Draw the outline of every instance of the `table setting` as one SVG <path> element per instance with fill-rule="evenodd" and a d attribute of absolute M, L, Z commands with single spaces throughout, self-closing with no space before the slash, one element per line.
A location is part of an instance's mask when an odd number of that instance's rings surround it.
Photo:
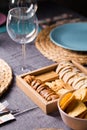
<path fill-rule="evenodd" d="M 76 60 L 80 63 L 82 64 L 86 64 L 86 57 L 87 59 L 86 51 L 87 49 L 85 48 L 86 44 L 86 30 L 81 28 L 82 24 L 84 27 L 87 23 L 86 24 L 86 19 L 80 19 L 79 17 L 75 18 L 68 18 L 72 16 L 68 15 L 67 16 L 63 16 L 64 18 L 63 22 L 62 20 L 61 20 L 54 24 L 50 26 L 49 26 L 43 30 L 42 31 L 38 36 L 36 40 L 35 44 L 38 50 L 45 56 L 49 59 L 50 59 L 56 62 L 60 61 L 62 59 L 68 59 L 66 60 L 72 59 Z M 71 29 L 72 27 L 73 29 L 73 30 Z M 80 28 L 81 30 L 78 29 Z M 81 23 L 81 27 L 80 25 Z M 76 24 L 76 28 L 75 26 Z M 68 35 L 67 33 L 68 31 Z M 59 34 L 59 38 L 58 36 Z M 84 43 L 83 41 L 84 39 Z M 83 48 L 84 46 L 84 50 Z M 73 32 L 74 31 L 76 32 Z M 74 37 L 75 36 L 77 37 Z M 62 53 L 63 52 L 65 53 Z"/>
<path fill-rule="evenodd" d="M 1 117 L 7 114 L 11 115 L 6 122 L 1 124 L 1 130 L 11 130 L 12 128 L 16 129 L 27 130 L 25 129 L 34 130 L 71 130 L 72 128 L 64 123 L 60 115 L 58 108 L 58 100 L 60 96 L 68 90 L 73 89 L 65 83 L 65 81 L 71 79 L 71 74 L 64 77 L 68 78 L 63 78 L 64 75 L 68 74 L 64 72 L 72 72 L 68 69 L 72 62 L 77 68 L 74 70 L 78 70 L 72 74 L 74 76 L 77 72 L 81 71 L 82 75 L 87 74 L 86 69 L 82 66 L 87 64 L 87 56 L 86 33 L 87 27 L 86 18 L 80 16 L 70 11 L 66 13 L 64 12 L 52 20 L 41 20 L 37 19 L 33 11 L 33 5 L 31 5 L 29 9 L 25 8 L 15 8 L 15 10 L 12 9 L 8 12 L 6 24 L 5 26 L 0 25 L 0 30 L 3 26 L 3 31 L 1 31 L 0 36 L 0 68 L 1 66 L 0 74 L 0 90 L 1 88 L 1 81 L 4 82 L 1 79 L 5 79 L 4 75 L 7 75 L 7 79 L 10 78 L 9 82 L 6 87 L 5 91 L 1 92 L 0 101 L 0 105 L 5 105 L 4 101 L 7 101 L 8 106 L 5 107 L 9 108 L 4 111 L 0 110 L 1 114 Z M 58 64 L 61 68 L 61 61 L 65 61 L 71 62 L 66 64 L 70 65 L 66 68 L 58 73 L 59 67 L 57 70 Z M 60 84 L 62 90 L 56 92 L 56 85 Z M 25 70 L 25 64 L 26 64 L 29 69 Z M 63 79 L 65 84 L 63 85 L 61 81 Z M 5 74 L 8 70 L 10 74 Z M 42 28 L 38 31 L 39 26 Z M 0 121 L 2 122 L 3 118 L 1 118 Z M 3 68 L 5 64 L 6 69 Z M 78 84 L 79 80 L 75 83 Z M 30 15 L 35 17 L 29 17 Z M 1 74 L 3 70 L 4 74 Z M 84 81 L 85 82 L 86 77 L 85 76 Z M 52 84 L 55 86 L 49 86 Z M 55 95 L 58 93 L 60 95 Z M 67 87 L 64 88 L 64 85 Z M 14 23 L 17 22 L 17 24 Z M 4 86 L 5 88 L 5 83 Z M 5 119 L 8 117 L 4 118 Z"/>

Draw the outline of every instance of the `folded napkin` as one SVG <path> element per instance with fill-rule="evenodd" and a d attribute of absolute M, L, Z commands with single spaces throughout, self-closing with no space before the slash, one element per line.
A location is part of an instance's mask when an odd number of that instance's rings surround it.
<path fill-rule="evenodd" d="M 15 118 L 7 109 L 8 104 L 9 105 L 7 101 L 4 101 L 2 104 L 0 101 L 0 125 L 4 123 L 15 119 Z"/>
<path fill-rule="evenodd" d="M 5 26 L 0 26 L 0 33 L 2 33 L 6 32 L 6 26 L 4 25 Z"/>
<path fill-rule="evenodd" d="M 6 15 L 0 12 L 0 26 L 6 22 Z"/>

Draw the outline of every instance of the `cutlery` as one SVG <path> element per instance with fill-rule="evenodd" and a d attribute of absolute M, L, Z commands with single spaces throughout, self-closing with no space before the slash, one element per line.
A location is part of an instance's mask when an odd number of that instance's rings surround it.
<path fill-rule="evenodd" d="M 30 108 L 17 112 L 14 114 L 12 115 L 17 116 L 18 116 L 25 113 L 33 110 L 38 108 L 38 106 L 35 107 L 31 108 Z"/>

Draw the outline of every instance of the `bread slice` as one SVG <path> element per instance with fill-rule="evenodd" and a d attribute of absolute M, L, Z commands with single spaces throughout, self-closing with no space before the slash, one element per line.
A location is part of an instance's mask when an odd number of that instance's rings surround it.
<path fill-rule="evenodd" d="M 60 98 L 63 94 L 64 94 L 70 90 L 62 88 L 58 90 L 57 93 Z"/>
<path fill-rule="evenodd" d="M 75 100 L 75 97 L 72 92 L 68 92 L 70 93 L 66 93 L 65 96 L 64 94 L 60 101 L 60 106 L 62 110 L 65 110 L 71 101 Z"/>
<path fill-rule="evenodd" d="M 66 111 L 68 115 L 72 117 L 76 117 L 86 111 L 87 109 L 86 105 L 82 102 L 78 100 L 75 100 L 69 104 L 71 106 L 66 108 L 68 109 Z"/>
<path fill-rule="evenodd" d="M 79 89 L 83 87 L 82 86 L 84 87 L 85 85 L 87 88 L 87 84 L 85 84 L 85 79 L 80 81 L 75 85 L 75 89 Z"/>
<path fill-rule="evenodd" d="M 67 61 L 64 61 L 60 62 L 56 69 L 56 73 L 58 73 L 64 68 L 69 66 L 71 66 L 69 67 L 74 66 L 71 62 Z"/>
<path fill-rule="evenodd" d="M 87 101 L 87 88 L 81 88 L 79 89 L 74 92 L 73 91 L 73 95 L 75 96 L 75 99 L 79 100 L 84 102 Z"/>
<path fill-rule="evenodd" d="M 77 77 L 74 81 L 72 85 L 73 88 L 75 88 L 75 85 L 82 80 L 87 79 L 87 76 L 80 76 L 82 77 Z"/>
<path fill-rule="evenodd" d="M 75 73 L 71 72 L 67 72 L 63 77 L 63 81 L 66 83 L 68 83 L 69 79 L 73 77 L 74 75 L 75 77 Z"/>
<path fill-rule="evenodd" d="M 65 67 L 67 68 L 63 68 L 60 72 L 59 74 L 59 78 L 61 78 L 62 79 L 64 75 L 65 74 L 69 72 L 71 72 L 71 68 L 69 67 Z"/>

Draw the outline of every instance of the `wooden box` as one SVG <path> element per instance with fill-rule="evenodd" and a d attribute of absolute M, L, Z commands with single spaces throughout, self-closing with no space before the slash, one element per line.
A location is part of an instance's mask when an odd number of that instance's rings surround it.
<path fill-rule="evenodd" d="M 47 114 L 54 112 L 58 110 L 57 105 L 57 100 L 59 99 L 57 99 L 50 101 L 45 100 L 42 96 L 27 83 L 23 78 L 25 76 L 29 74 L 32 75 L 41 80 L 44 82 L 49 81 L 55 81 L 53 80 L 58 79 L 58 74 L 56 73 L 56 69 L 58 65 L 58 63 L 55 63 L 55 64 L 45 67 L 42 68 L 28 73 L 26 73 L 22 75 L 18 75 L 16 78 L 17 86 L 30 98 L 31 98 L 32 101 L 36 104 Z M 71 62 L 82 72 L 86 74 L 87 74 L 87 69 L 78 63 L 74 61 Z"/>
<path fill-rule="evenodd" d="M 58 76 L 58 75 L 55 71 L 58 64 L 57 63 L 46 67 L 44 67 L 42 68 L 31 72 L 16 76 L 16 82 L 18 87 L 30 98 L 31 98 L 32 101 L 37 105 L 47 114 L 54 112 L 58 110 L 57 105 L 57 99 L 52 101 L 47 101 L 36 91 L 26 82 L 24 81 L 22 77 L 23 77 L 29 74 L 33 75 L 38 78 L 42 80 L 43 82 L 47 81 L 51 81 L 59 77 Z"/>

